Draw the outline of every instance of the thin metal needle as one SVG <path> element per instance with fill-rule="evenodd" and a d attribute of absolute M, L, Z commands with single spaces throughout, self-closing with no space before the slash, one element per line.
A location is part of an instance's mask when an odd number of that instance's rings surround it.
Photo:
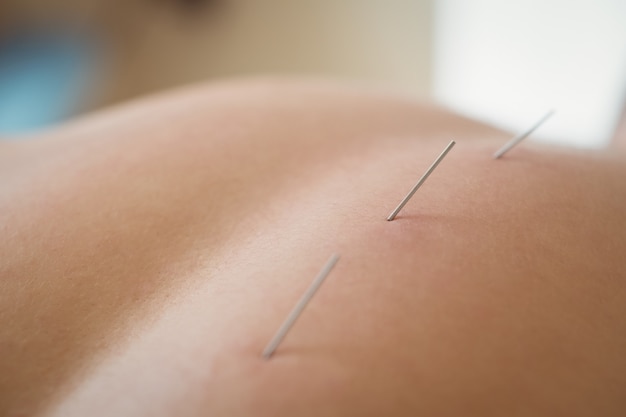
<path fill-rule="evenodd" d="M 495 152 L 492 159 L 498 159 L 514 147 L 531 134 L 553 115 L 555 112 L 555 110 L 551 110 L 547 113 L 528 130 L 516 136 L 509 141 L 496 152 Z"/>
<path fill-rule="evenodd" d="M 393 221 L 397 215 L 410 199 L 426 180 L 439 164 L 456 143 L 453 139 L 437 158 L 433 163 L 422 176 L 415 185 L 399 204 L 391 213 L 387 218 L 387 221 Z"/>
<path fill-rule="evenodd" d="M 262 357 L 265 359 L 269 359 L 282 341 L 304 309 L 334 267 L 340 258 L 338 254 L 333 254 L 319 273 L 315 278 L 312 283 L 295 306 L 262 353 Z"/>

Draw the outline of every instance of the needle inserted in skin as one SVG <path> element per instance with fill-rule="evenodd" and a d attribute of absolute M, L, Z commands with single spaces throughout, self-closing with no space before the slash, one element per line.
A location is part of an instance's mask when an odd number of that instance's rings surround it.
<path fill-rule="evenodd" d="M 495 152 L 492 159 L 498 159 L 514 147 L 531 134 L 553 115 L 555 112 L 555 110 L 551 110 L 547 113 L 529 129 L 513 138 L 509 141 L 496 152 Z"/>
<path fill-rule="evenodd" d="M 422 176 L 415 185 L 399 204 L 391 213 L 387 218 L 387 221 L 392 221 L 415 193 L 439 164 L 456 143 L 453 139 L 437 158 L 433 163 Z"/>
<path fill-rule="evenodd" d="M 311 299 L 339 260 L 339 254 L 333 254 L 324 267 L 315 278 L 312 283 L 306 291 L 280 327 L 274 336 L 263 351 L 262 356 L 265 359 L 269 359 L 277 348 L 302 312 Z"/>

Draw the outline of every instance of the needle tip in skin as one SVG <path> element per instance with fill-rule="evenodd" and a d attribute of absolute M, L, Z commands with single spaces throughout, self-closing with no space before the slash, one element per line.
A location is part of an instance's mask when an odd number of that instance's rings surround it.
<path fill-rule="evenodd" d="M 398 205 L 389 215 L 387 218 L 387 221 L 393 221 L 397 215 L 415 193 L 422 185 L 439 164 L 452 148 L 456 143 L 453 139 L 435 160 L 409 192 Z"/>
<path fill-rule="evenodd" d="M 525 138 L 529 136 L 545 122 L 555 113 L 554 108 L 548 112 L 540 119 L 530 128 L 522 133 L 516 136 L 510 140 L 494 153 L 493 159 L 498 159 L 500 158 L 514 147 L 524 140 Z"/>
<path fill-rule="evenodd" d="M 340 258 L 338 254 L 333 254 L 322 269 L 315 278 L 312 283 L 292 310 L 287 317 L 274 336 L 270 341 L 262 353 L 262 358 L 266 360 L 270 359 L 295 322 L 311 299 L 315 294 L 321 285 L 332 270 Z"/>

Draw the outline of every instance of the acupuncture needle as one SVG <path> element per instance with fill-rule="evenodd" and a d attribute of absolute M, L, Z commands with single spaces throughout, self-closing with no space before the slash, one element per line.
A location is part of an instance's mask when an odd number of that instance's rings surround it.
<path fill-rule="evenodd" d="M 456 143 L 453 139 L 435 160 L 409 192 L 399 204 L 391 213 L 387 218 L 387 221 L 392 221 L 411 198 L 415 193 L 422 185 Z"/>
<path fill-rule="evenodd" d="M 514 147 L 531 134 L 537 129 L 552 116 L 555 112 L 555 110 L 550 110 L 530 128 L 524 132 L 516 136 L 510 140 L 496 152 L 494 154 L 492 159 L 498 159 Z"/>
<path fill-rule="evenodd" d="M 333 254 L 322 269 L 314 279 L 309 287 L 294 307 L 276 333 L 262 352 L 262 357 L 267 360 L 270 359 L 274 352 L 285 337 L 306 306 L 315 294 L 321 285 L 332 270 L 340 258 L 338 254 Z"/>

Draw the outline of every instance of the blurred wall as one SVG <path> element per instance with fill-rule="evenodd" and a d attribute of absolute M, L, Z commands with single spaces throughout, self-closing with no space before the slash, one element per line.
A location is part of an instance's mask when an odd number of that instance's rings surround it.
<path fill-rule="evenodd" d="M 114 77 L 108 100 L 114 101 L 142 93 L 201 79 L 256 74 L 307 74 L 349 78 L 391 84 L 417 95 L 428 95 L 431 81 L 431 38 L 432 2 L 423 0 L 262 0 L 231 0 L 206 8 L 205 12 L 190 16 L 178 16 L 163 9 L 153 9 L 133 26 L 129 24 L 114 33 Z"/>
<path fill-rule="evenodd" d="M 92 84 L 83 86 L 74 75 L 68 76 L 77 91 L 69 102 L 81 104 L 63 114 L 98 107 L 162 89 L 208 79 L 263 74 L 312 75 L 344 78 L 387 84 L 416 96 L 430 96 L 460 112 L 518 132 L 528 127 L 549 108 L 556 107 L 557 113 L 537 134 L 578 146 L 600 146 L 610 141 L 626 91 L 626 3 L 622 0 L 189 0 L 0 0 L 0 46 L 4 35 L 17 28 L 49 27 L 66 32 L 57 51 L 76 49 L 66 38 L 81 37 L 84 56 L 65 59 L 93 73 L 83 79 Z M 63 98 L 50 96 L 46 101 L 32 95 L 37 81 L 5 79 L 0 88 L 5 107 L 0 109 L 0 129 L 3 113 L 15 109 L 2 85 L 9 86 L 15 97 L 29 93 L 29 113 L 37 102 L 43 115 L 45 103 L 63 103 Z M 55 47 L 39 39 L 35 46 L 51 52 Z M 13 73 L 27 74 L 30 68 L 15 67 Z M 52 67 L 33 59 L 39 69 Z M 2 52 L 0 48 L 0 82 L 2 77 Z M 50 70 L 39 81 L 50 79 Z M 66 84 L 50 81 L 56 88 Z M 84 52 L 94 50 L 95 59 Z M 44 32 L 43 39 L 55 40 Z"/>
<path fill-rule="evenodd" d="M 621 106 L 626 92 L 626 0 L 522 0 L 512 1 L 490 0 L 438 0 L 436 4 L 435 57 L 434 95 L 437 99 L 458 111 L 514 131 L 526 130 L 550 108 L 556 108 L 556 114 L 533 137 L 547 137 L 549 141 L 580 147 L 601 147 L 610 142 L 619 119 Z"/>
<path fill-rule="evenodd" d="M 95 97 L 91 107 L 115 102 L 154 91 L 204 79 L 261 74 L 292 74 L 317 75 L 361 80 L 392 85 L 415 95 L 428 95 L 431 82 L 431 26 L 434 0 L 212 0 L 0 0 L 0 32 L 8 26 L 52 24 L 70 25 L 95 33 L 104 40 L 106 59 L 101 62 L 102 71 L 100 95 Z"/>

